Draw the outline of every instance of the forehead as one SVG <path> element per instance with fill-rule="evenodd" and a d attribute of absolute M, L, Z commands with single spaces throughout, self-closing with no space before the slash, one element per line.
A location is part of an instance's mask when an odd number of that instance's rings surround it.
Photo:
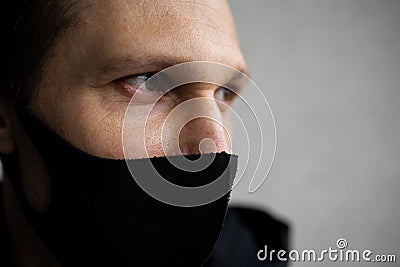
<path fill-rule="evenodd" d="M 232 19 L 227 3 L 224 0 L 196 1 L 146 0 L 115 0 L 111 1 L 92 1 L 86 10 L 84 18 L 90 27 L 85 30 L 95 30 L 96 34 L 106 33 L 110 37 L 112 36 L 116 42 L 129 39 L 139 45 L 150 45 L 145 41 L 165 41 L 166 38 L 175 43 L 184 40 L 201 39 L 210 41 L 216 39 L 229 45 L 236 38 Z M 187 38 L 180 38 L 177 40 L 178 35 Z M 159 40 L 161 35 L 164 40 Z"/>
<path fill-rule="evenodd" d="M 69 54 L 68 58 L 75 58 L 75 62 L 81 60 L 88 62 L 113 60 L 126 57 L 134 58 L 138 62 L 154 55 L 165 58 L 176 63 L 198 60 L 207 60 L 220 62 L 235 67 L 243 63 L 233 21 L 228 5 L 225 0 L 212 0 L 200 1 L 196 0 L 186 1 L 178 0 L 174 1 L 168 0 L 128 0 L 96 1 L 92 0 L 83 10 L 79 19 L 80 23 L 70 33 Z"/>

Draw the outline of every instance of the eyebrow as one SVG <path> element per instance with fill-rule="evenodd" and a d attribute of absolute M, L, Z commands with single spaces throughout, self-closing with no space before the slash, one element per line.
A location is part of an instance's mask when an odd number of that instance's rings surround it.
<path fill-rule="evenodd" d="M 196 61 L 191 59 L 185 58 L 162 56 L 153 56 L 135 57 L 129 56 L 125 56 L 115 57 L 110 60 L 107 60 L 107 63 L 102 65 L 98 68 L 94 70 L 94 74 L 102 80 L 107 80 L 116 79 L 132 75 L 135 75 L 160 71 L 164 69 L 178 64 Z M 232 67 L 248 76 L 249 76 L 249 71 L 244 63 L 239 65 L 231 66 Z"/>

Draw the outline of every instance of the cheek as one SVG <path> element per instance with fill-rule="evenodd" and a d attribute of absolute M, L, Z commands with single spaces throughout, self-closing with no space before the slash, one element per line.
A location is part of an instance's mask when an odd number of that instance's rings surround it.
<path fill-rule="evenodd" d="M 123 157 L 121 135 L 123 118 L 126 107 L 128 103 L 120 98 L 114 98 L 112 93 L 101 89 L 92 90 L 84 88 L 57 88 L 48 92 L 43 92 L 37 99 L 34 105 L 30 107 L 39 118 L 46 123 L 49 128 L 72 145 L 85 152 L 99 157 L 117 159 Z M 57 91 L 57 96 L 50 93 L 54 91 Z"/>
<path fill-rule="evenodd" d="M 128 109 L 129 99 L 111 90 L 106 91 L 84 93 L 74 96 L 71 95 L 64 98 L 64 104 L 62 110 L 55 109 L 58 113 L 63 115 L 58 117 L 56 131 L 65 139 L 76 147 L 88 153 L 102 158 L 119 159 L 127 158 L 132 159 L 138 159 L 148 157 L 157 157 L 164 156 L 161 140 L 161 132 L 162 124 L 174 104 L 173 101 L 160 101 L 153 109 L 148 117 L 150 105 L 140 105 L 132 107 Z"/>
<path fill-rule="evenodd" d="M 163 127 L 165 121 L 173 106 L 172 102 L 166 101 L 157 103 L 152 110 L 150 106 L 132 106 L 127 113 L 125 118 L 123 130 L 123 147 L 125 154 L 125 158 L 133 159 L 159 157 L 165 156 L 168 151 L 171 151 L 170 146 L 171 142 L 167 139 L 163 138 L 163 133 L 169 132 L 170 129 Z"/>
<path fill-rule="evenodd" d="M 118 102 L 114 103 L 103 103 L 92 100 L 82 101 L 82 105 L 78 106 L 76 110 L 70 112 L 62 124 L 65 130 L 62 132 L 66 133 L 67 140 L 71 142 L 71 144 L 88 153 L 99 157 L 115 159 L 119 159 L 123 158 L 122 141 L 122 127 L 126 104 Z M 65 128 L 69 125 L 69 129 Z"/>

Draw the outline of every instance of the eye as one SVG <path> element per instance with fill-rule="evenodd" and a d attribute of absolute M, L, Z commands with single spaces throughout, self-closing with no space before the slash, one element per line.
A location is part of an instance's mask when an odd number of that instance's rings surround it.
<path fill-rule="evenodd" d="M 236 97 L 236 93 L 224 87 L 220 87 L 222 88 L 219 88 L 215 91 L 214 96 L 215 99 L 224 103 L 227 105 L 231 105 L 233 101 L 234 101 Z"/>
<path fill-rule="evenodd" d="M 123 81 L 129 84 L 138 88 L 141 86 L 143 87 L 141 89 L 150 91 L 154 91 L 155 89 L 155 87 L 150 85 L 148 84 L 144 84 L 156 73 L 144 73 L 146 74 L 141 74 L 127 77 L 123 79 Z"/>
<path fill-rule="evenodd" d="M 118 80 L 117 81 L 118 88 L 122 94 L 126 96 L 131 97 L 136 93 L 140 91 L 141 93 L 145 94 L 146 92 L 148 93 L 155 92 L 157 87 L 152 83 L 145 83 L 156 73 L 154 72 L 150 72 L 152 73 L 147 73 L 129 76 L 122 78 Z"/>

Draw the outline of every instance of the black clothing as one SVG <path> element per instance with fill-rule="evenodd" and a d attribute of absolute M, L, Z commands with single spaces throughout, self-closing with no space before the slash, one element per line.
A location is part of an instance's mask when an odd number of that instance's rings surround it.
<path fill-rule="evenodd" d="M 288 226 L 284 223 L 278 221 L 266 213 L 258 210 L 239 207 L 230 207 L 226 216 L 225 223 L 219 239 L 211 256 L 203 266 L 206 267 L 260 267 L 264 266 L 269 267 L 278 267 L 287 266 L 287 262 L 280 262 L 276 259 L 272 262 L 266 261 L 262 262 L 257 259 L 257 252 L 262 249 L 267 245 L 269 250 L 273 249 L 277 251 L 283 249 L 288 251 Z M 9 265 L 8 261 L 11 254 L 10 242 L 6 227 L 3 202 L 2 186 L 0 182 L 0 266 L 5 267 Z"/>
<path fill-rule="evenodd" d="M 10 242 L 8 234 L 6 230 L 7 229 L 6 224 L 4 211 L 3 198 L 2 184 L 0 181 L 0 266 L 3 266 L 8 267 L 9 263 L 8 261 L 11 254 Z"/>

